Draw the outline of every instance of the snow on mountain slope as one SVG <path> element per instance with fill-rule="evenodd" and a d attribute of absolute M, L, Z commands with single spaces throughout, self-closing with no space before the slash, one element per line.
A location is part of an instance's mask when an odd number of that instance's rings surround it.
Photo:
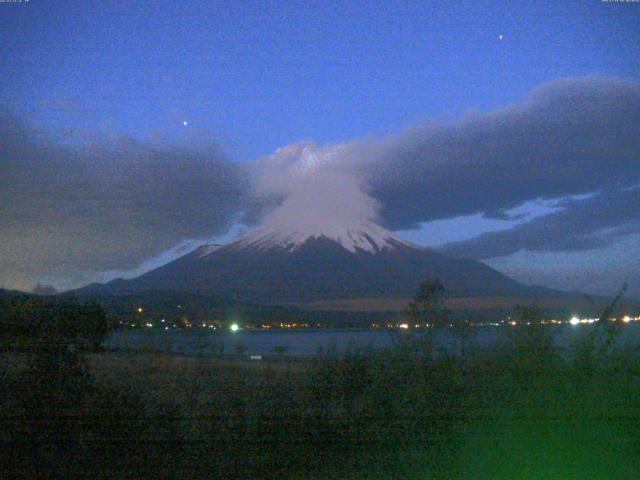
<path fill-rule="evenodd" d="M 130 280 L 115 281 L 103 286 L 91 287 L 91 291 L 130 293 L 149 291 L 184 291 L 196 293 L 214 293 L 220 297 L 262 304 L 288 304 L 340 299 L 391 298 L 410 298 L 422 280 L 429 278 L 439 278 L 453 296 L 467 297 L 506 296 L 521 296 L 529 293 L 527 288 L 477 261 L 452 258 L 412 244 L 373 223 L 359 223 L 356 228 L 291 229 L 260 227 L 226 246 L 204 246 L 163 266 Z"/>
<path fill-rule="evenodd" d="M 288 229 L 279 229 L 267 226 L 258 227 L 228 246 L 228 250 L 251 249 L 266 249 L 278 247 L 288 251 L 294 251 L 298 249 L 309 240 L 323 238 L 334 241 L 347 250 L 354 253 L 360 251 L 375 253 L 387 249 L 394 249 L 401 245 L 418 249 L 422 248 L 395 235 L 391 232 L 371 222 L 367 222 L 355 228 L 347 228 L 337 225 L 321 228 L 313 228 L 304 230 Z"/>
<path fill-rule="evenodd" d="M 196 256 L 200 258 L 205 257 L 209 255 L 224 246 L 220 244 L 209 244 L 207 245 L 203 245 L 196 249 L 193 253 Z"/>

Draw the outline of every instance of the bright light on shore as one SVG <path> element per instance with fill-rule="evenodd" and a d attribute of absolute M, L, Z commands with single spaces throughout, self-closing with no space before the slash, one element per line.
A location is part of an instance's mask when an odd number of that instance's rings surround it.
<path fill-rule="evenodd" d="M 578 317 L 574 317 L 570 319 L 570 324 L 573 325 L 578 325 L 580 323 L 580 319 Z"/>
<path fill-rule="evenodd" d="M 231 325 L 230 328 L 232 332 L 235 332 L 239 330 L 239 328 L 238 324 L 235 323 Z"/>
<path fill-rule="evenodd" d="M 630 316 L 624 316 L 622 319 L 624 323 L 629 323 L 631 320 Z"/>

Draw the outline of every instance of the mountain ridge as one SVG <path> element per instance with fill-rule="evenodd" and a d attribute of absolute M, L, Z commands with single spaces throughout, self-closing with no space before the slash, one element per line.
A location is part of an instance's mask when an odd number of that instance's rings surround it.
<path fill-rule="evenodd" d="M 362 228 L 335 228 L 327 232 L 320 229 L 298 231 L 259 227 L 227 245 L 205 245 L 163 266 L 130 280 L 119 279 L 105 284 L 93 284 L 78 291 L 83 292 L 128 293 L 156 290 L 214 293 L 235 300 L 278 305 L 342 299 L 371 298 L 412 298 L 419 283 L 426 278 L 439 278 L 453 297 L 480 297 L 497 296 L 534 297 L 558 292 L 540 287 L 530 287 L 523 285 L 478 261 L 450 257 L 411 243 L 371 222 Z"/>

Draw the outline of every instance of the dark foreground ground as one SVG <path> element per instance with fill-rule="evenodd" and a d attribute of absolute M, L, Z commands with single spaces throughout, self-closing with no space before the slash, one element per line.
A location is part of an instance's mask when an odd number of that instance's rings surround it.
<path fill-rule="evenodd" d="M 257 364 L 154 354 L 100 353 L 79 355 L 52 351 L 48 355 L 3 354 L 0 391 L 1 478 L 89 478 L 392 479 L 640 479 L 640 361 L 637 351 L 621 351 L 586 339 L 569 352 L 550 349 L 543 336 L 524 334 L 496 352 L 468 352 L 461 357 L 428 361 L 428 349 L 420 340 L 402 341 L 388 352 L 353 352 L 341 357 L 328 354 L 306 362 Z"/>

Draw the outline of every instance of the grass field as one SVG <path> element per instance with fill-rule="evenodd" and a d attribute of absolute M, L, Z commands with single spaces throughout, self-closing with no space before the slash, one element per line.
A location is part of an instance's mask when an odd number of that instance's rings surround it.
<path fill-rule="evenodd" d="M 352 352 L 343 356 L 326 355 L 305 363 L 280 362 L 261 364 L 144 353 L 89 353 L 77 363 L 63 360 L 50 371 L 23 355 L 5 354 L 2 358 L 2 465 L 11 478 L 120 478 L 437 479 L 613 479 L 640 478 L 640 363 L 637 350 L 597 352 L 588 345 L 570 358 L 548 348 L 517 341 L 497 352 L 477 352 L 433 362 L 404 344 L 385 352 Z"/>

